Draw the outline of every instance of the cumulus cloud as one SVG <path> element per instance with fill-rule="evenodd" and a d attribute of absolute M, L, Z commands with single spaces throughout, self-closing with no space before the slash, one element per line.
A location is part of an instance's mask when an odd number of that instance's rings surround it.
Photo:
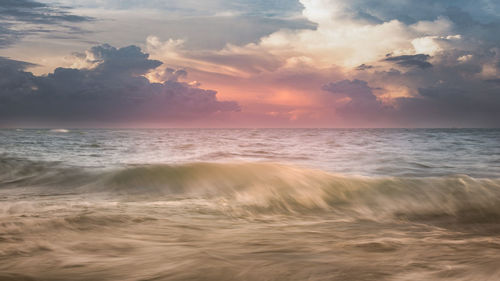
<path fill-rule="evenodd" d="M 381 121 L 386 119 L 386 113 L 393 108 L 382 103 L 373 92 L 374 89 L 370 87 L 366 81 L 358 80 L 344 80 L 323 85 L 322 89 L 337 97 L 346 97 L 348 101 L 336 106 L 336 110 L 337 116 L 342 120 L 336 120 L 348 124 L 358 126 L 366 125 L 371 126 L 379 124 L 379 126 Z"/>
<path fill-rule="evenodd" d="M 392 100 L 390 104 L 384 104 L 373 92 L 374 88 L 365 81 L 359 80 L 345 80 L 324 85 L 323 89 L 331 94 L 344 96 L 349 98 L 348 102 L 335 107 L 338 116 L 342 122 L 357 126 L 384 126 L 407 127 L 479 127 L 499 127 L 500 113 L 498 109 L 500 105 L 500 84 L 483 82 L 478 80 L 463 82 L 455 81 L 455 86 L 442 81 L 432 86 L 423 87 L 418 89 L 418 94 L 410 97 L 399 97 Z M 383 73 L 387 78 L 399 80 L 410 79 L 409 74 L 396 71 Z M 383 93 L 385 89 L 375 88 Z"/>
<path fill-rule="evenodd" d="M 152 60 L 136 46 L 117 48 L 107 45 L 92 47 L 83 58 L 95 67 L 79 69 L 71 68 L 57 68 L 54 72 L 44 76 L 36 76 L 25 70 L 32 65 L 27 63 L 4 58 L 0 59 L 0 71 L 3 75 L 0 81 L 0 120 L 6 123 L 34 122 L 38 124 L 48 124 L 68 122 L 75 124 L 86 124 L 96 122 L 102 122 L 106 124 L 119 124 L 125 122 L 165 122 L 173 120 L 194 119 L 208 116 L 218 111 L 236 111 L 240 109 L 237 103 L 230 101 L 218 101 L 215 91 L 202 89 L 197 86 L 179 81 L 179 77 L 187 75 L 184 71 L 170 70 L 170 78 L 162 83 L 151 83 L 144 75 L 162 64 L 160 61 Z"/>
<path fill-rule="evenodd" d="M 179 48 L 177 59 L 181 65 L 183 57 L 188 65 L 196 61 L 205 70 L 232 75 L 252 75 L 256 73 L 277 71 L 281 68 L 300 67 L 306 65 L 320 69 L 330 68 L 336 66 L 352 69 L 362 65 L 373 66 L 375 62 L 385 59 L 389 52 L 401 66 L 429 67 L 428 56 L 449 48 L 456 48 L 457 44 L 467 45 L 459 33 L 465 30 L 456 28 L 456 23 L 442 14 L 438 14 L 434 17 L 421 17 L 414 20 L 404 20 L 395 14 L 390 16 L 380 12 L 374 8 L 369 10 L 355 9 L 357 3 L 345 0 L 336 1 L 330 0 L 300 0 L 303 7 L 302 15 L 309 21 L 317 25 L 315 29 L 282 29 L 263 37 L 257 42 L 244 45 L 229 44 L 218 50 L 202 51 L 196 50 L 192 51 Z M 383 6 L 399 5 L 391 2 L 391 5 L 378 5 Z M 364 7 L 371 7 L 371 2 Z M 159 52 L 152 51 L 155 55 Z M 358 11 L 364 11 L 361 15 Z M 363 67 L 359 70 L 367 70 Z"/>
<path fill-rule="evenodd" d="M 368 85 L 367 81 L 357 80 L 352 81 L 348 80 L 343 80 L 341 81 L 327 84 L 323 86 L 323 90 L 331 92 L 335 94 L 340 94 L 345 95 L 349 97 L 353 103 L 362 102 L 369 101 L 367 102 L 372 102 L 376 100 L 376 96 L 372 93 L 372 89 Z"/>

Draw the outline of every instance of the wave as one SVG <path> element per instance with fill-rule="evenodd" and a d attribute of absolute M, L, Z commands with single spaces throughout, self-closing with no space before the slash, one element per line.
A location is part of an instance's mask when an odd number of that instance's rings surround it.
<path fill-rule="evenodd" d="M 66 167 L 57 162 L 53 162 L 31 161 L 23 159 L 4 157 L 0 157 L 0 188 L 19 187 L 30 187 L 47 188 L 56 190 L 60 190 L 60 187 L 80 187 L 95 181 L 95 176 L 100 176 L 96 173 L 92 173 L 81 168 L 73 167 Z"/>
<path fill-rule="evenodd" d="M 70 132 L 69 130 L 65 129 L 51 129 L 50 132 L 57 133 L 66 133 Z"/>
<path fill-rule="evenodd" d="M 459 222 L 500 222 L 500 179 L 477 179 L 464 175 L 426 178 L 384 177 L 369 177 L 338 175 L 318 170 L 272 163 L 194 163 L 179 165 L 143 165 L 100 171 L 64 167 L 57 163 L 33 162 L 22 160 L 0 158 L 0 190 L 19 187 L 37 187 L 45 192 L 78 193 L 104 193 L 116 196 L 125 196 L 126 200 L 172 200 L 192 198 L 202 198 L 215 202 L 220 209 L 229 212 L 241 214 L 247 213 L 270 214 L 306 214 L 325 213 L 348 217 L 371 219 L 394 218 L 405 220 L 453 220 Z"/>

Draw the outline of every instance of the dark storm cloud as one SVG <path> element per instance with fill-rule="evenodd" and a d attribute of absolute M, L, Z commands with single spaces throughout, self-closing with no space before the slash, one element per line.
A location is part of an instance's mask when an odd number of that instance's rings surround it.
<path fill-rule="evenodd" d="M 222 102 L 217 100 L 215 91 L 207 90 L 179 81 L 178 78 L 186 75 L 185 71 L 171 71 L 171 78 L 163 83 L 150 83 L 143 75 L 162 64 L 160 61 L 152 60 L 135 45 L 118 49 L 107 45 L 90 48 L 88 62 L 98 64 L 95 68 L 85 69 L 59 68 L 46 76 L 36 76 L 24 70 L 29 64 L 4 58 L 0 59 L 0 71 L 2 75 L 0 79 L 0 118 L 4 125 L 15 122 L 34 122 L 51 124 L 65 122 L 72 122 L 72 124 L 85 124 L 99 122 L 118 123 L 129 122 L 157 122 L 205 117 L 219 111 L 236 111 L 240 109 L 236 102 Z"/>
<path fill-rule="evenodd" d="M 418 54 L 416 55 L 405 55 L 392 57 L 392 56 L 388 57 L 383 60 L 390 62 L 394 62 L 401 66 L 408 67 L 418 67 L 423 69 L 427 68 L 432 67 L 432 64 L 428 62 L 429 57 L 431 56 L 424 54 Z"/>
<path fill-rule="evenodd" d="M 57 29 L 72 33 L 77 33 L 82 32 L 82 30 L 69 25 L 93 20 L 92 18 L 71 14 L 68 7 L 60 7 L 49 5 L 35 1 L 29 0 L 0 0 L 0 47 L 5 47 L 11 45 L 21 38 L 26 35 L 47 32 Z"/>
<path fill-rule="evenodd" d="M 385 112 L 386 112 L 392 109 L 384 105 L 379 101 L 377 99 L 373 92 L 374 89 L 370 87 L 366 81 L 355 79 L 357 80 L 345 80 L 329 83 L 322 87 L 323 90 L 329 92 L 338 98 L 341 97 L 348 97 L 349 101 L 345 104 L 336 107 L 337 115 L 343 118 L 351 124 L 356 125 L 362 124 L 366 125 L 375 124 L 385 118 Z"/>
<path fill-rule="evenodd" d="M 485 79 L 482 72 L 484 66 L 494 61 L 498 54 L 489 51 L 483 52 L 478 50 L 466 60 L 460 60 L 467 52 L 453 50 L 445 52 L 434 60 L 438 60 L 433 67 L 425 70 L 415 69 L 406 72 L 390 73 L 381 72 L 375 75 L 374 79 L 381 79 L 388 82 L 393 81 L 397 84 L 417 90 L 414 97 L 401 99 L 398 102 L 401 113 L 401 120 L 420 120 L 428 122 L 440 122 L 453 126 L 473 126 L 500 127 L 500 85 L 487 81 L 496 79 Z"/>
<path fill-rule="evenodd" d="M 31 91 L 34 86 L 33 81 L 35 77 L 30 73 L 23 70 L 34 65 L 29 63 L 15 60 L 11 60 L 0 56 L 0 117 L 2 114 L 2 108 L 8 105 L 2 105 L 8 92 L 14 99 L 25 93 Z"/>
<path fill-rule="evenodd" d="M 0 69 L 19 71 L 25 70 L 27 68 L 36 66 L 36 64 L 34 64 L 26 62 L 14 60 L 9 59 L 4 57 L 0 57 Z"/>
<path fill-rule="evenodd" d="M 495 83 L 500 85 L 500 78 L 498 79 L 489 79 L 485 80 L 486 82 Z"/>
<path fill-rule="evenodd" d="M 394 70 L 377 74 L 379 80 L 398 81 L 403 85 L 418 88 L 416 96 L 396 98 L 388 105 L 384 105 L 373 92 L 373 88 L 365 81 L 357 80 L 346 80 L 328 84 L 323 86 L 323 90 L 330 92 L 336 97 L 343 96 L 352 99 L 347 103 L 337 107 L 338 116 L 351 124 L 365 126 L 431 127 L 500 127 L 500 83 L 491 82 L 474 79 L 460 81 L 460 71 L 446 75 L 440 74 L 446 70 L 441 69 L 424 76 L 421 72 L 405 73 Z"/>
<path fill-rule="evenodd" d="M 344 80 L 337 82 L 327 84 L 323 86 L 323 90 L 331 92 L 331 93 L 344 95 L 351 98 L 351 102 L 355 102 L 374 101 L 376 100 L 376 96 L 372 93 L 372 89 L 368 85 L 367 81 L 357 80 L 350 81 L 352 80 Z"/>
<path fill-rule="evenodd" d="M 499 87 L 475 88 L 470 87 L 466 89 L 448 86 L 444 87 L 437 86 L 419 89 L 419 96 L 412 98 L 401 98 L 396 101 L 399 107 L 396 115 L 402 122 L 420 125 L 431 124 L 435 126 L 447 127 L 451 126 L 466 127 L 500 127 L 500 113 L 498 109 L 500 106 Z"/>

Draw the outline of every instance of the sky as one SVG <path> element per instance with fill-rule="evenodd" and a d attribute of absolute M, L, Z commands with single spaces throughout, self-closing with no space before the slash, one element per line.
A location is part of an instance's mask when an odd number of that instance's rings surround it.
<path fill-rule="evenodd" d="M 203 0 L 0 0 L 0 127 L 333 127 L 337 128 L 408 127 L 500 127 L 500 2 L 496 0 L 386 0 Z"/>

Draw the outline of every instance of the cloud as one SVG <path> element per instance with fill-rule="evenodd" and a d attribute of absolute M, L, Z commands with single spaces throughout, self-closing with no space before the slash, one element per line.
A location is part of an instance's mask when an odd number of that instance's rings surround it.
<path fill-rule="evenodd" d="M 443 86 L 428 87 L 419 89 L 419 96 L 411 98 L 401 98 L 397 100 L 398 107 L 397 118 L 406 123 L 419 126 L 429 126 L 430 123 L 434 127 L 448 127 L 452 126 L 461 127 L 500 127 L 500 114 L 498 111 L 500 104 L 500 98 L 498 94 L 500 87 L 490 87 L 482 85 L 467 86 L 466 88 L 459 88 L 464 85 L 451 86 L 447 85 Z"/>
<path fill-rule="evenodd" d="M 32 34 L 45 33 L 52 31 L 61 31 L 70 32 L 73 34 L 84 31 L 70 24 L 92 21 L 94 18 L 71 14 L 68 7 L 50 5 L 32 0 L 0 0 L 0 48 L 4 48 L 11 45 L 24 36 Z"/>
<path fill-rule="evenodd" d="M 500 84 L 500 79 L 486 79 L 488 80 L 484 80 L 487 82 Z"/>
<path fill-rule="evenodd" d="M 62 3 L 73 6 L 78 5 L 88 8 L 102 8 L 116 10 L 158 9 L 164 11 L 172 11 L 179 15 L 188 16 L 205 16 L 209 15 L 226 16 L 237 14 L 253 15 L 271 17 L 285 17 L 300 13 L 303 8 L 299 1 L 293 0 L 216 0 L 208 1 L 186 0 L 182 1 L 172 0 L 108 0 L 104 1 L 100 0 L 49 0 L 49 1 Z"/>
<path fill-rule="evenodd" d="M 356 70 L 361 71 L 371 69 L 374 67 L 372 65 L 362 64 L 360 65 L 357 67 L 356 66 Z"/>
<path fill-rule="evenodd" d="M 430 67 L 425 56 L 446 48 L 450 44 L 460 40 L 452 22 L 447 18 L 438 16 L 432 19 L 425 18 L 408 24 L 396 18 L 376 21 L 363 19 L 361 15 L 353 12 L 352 2 L 344 0 L 339 1 L 327 0 L 300 0 L 303 7 L 302 16 L 317 26 L 313 29 L 282 29 L 261 38 L 257 41 L 244 45 L 227 44 L 224 48 L 202 52 L 198 50 L 192 51 L 184 49 L 181 56 L 190 61 L 195 60 L 204 67 L 206 62 L 212 62 L 218 66 L 213 71 L 225 71 L 228 67 L 236 74 L 260 73 L 262 71 L 275 71 L 281 68 L 306 64 L 319 69 L 329 68 L 334 65 L 349 69 L 353 69 L 361 65 L 372 65 L 376 62 L 384 59 L 387 53 L 393 54 L 394 60 L 399 59 L 401 65 L 409 66 Z M 399 57 L 401 56 L 416 56 L 414 57 Z"/>
<path fill-rule="evenodd" d="M 0 69 L 4 70 L 8 70 L 21 71 L 27 69 L 27 68 L 37 66 L 34 64 L 30 63 L 21 61 L 13 60 L 4 57 L 0 57 Z"/>
<path fill-rule="evenodd" d="M 448 15 L 459 10 L 467 11 L 471 18 L 479 19 L 483 22 L 487 22 L 499 18 L 500 5 L 497 1 L 485 0 L 470 1 L 466 0 L 425 0 L 417 2 L 410 0 L 401 0 L 388 2 L 381 5 L 379 1 L 373 0 L 349 0 L 349 8 L 354 11 L 359 11 L 384 21 L 393 19 L 397 19 L 407 24 L 412 24 L 422 20 L 432 20 L 442 15 Z"/>
<path fill-rule="evenodd" d="M 220 50 L 202 51 L 188 51 L 179 45 L 174 48 L 174 52 L 164 52 L 169 56 L 162 56 L 161 42 L 150 48 L 155 57 L 163 60 L 174 59 L 178 65 L 188 65 L 191 73 L 212 73 L 226 77 L 226 83 L 244 85 L 244 92 L 255 93 L 262 89 L 259 100 L 295 107 L 296 111 L 304 112 L 310 110 L 323 116 L 319 118 L 331 118 L 328 111 L 335 112 L 336 117 L 331 120 L 330 126 L 499 126 L 497 113 L 492 109 L 492 104 L 499 107 L 497 81 L 500 77 L 500 44 L 495 43 L 496 38 L 488 38 L 478 29 L 499 27 L 496 16 L 483 7 L 474 7 L 464 2 L 425 0 L 427 4 L 421 7 L 413 1 L 402 0 L 382 5 L 378 1 L 316 0 L 301 0 L 304 7 L 303 15 L 318 26 L 315 30 L 281 30 L 264 37 L 259 42 L 237 46 L 229 44 Z M 304 81 L 304 77 L 315 77 L 292 89 L 283 85 L 284 81 L 290 85 L 296 85 L 295 81 Z M 337 69 L 335 77 L 325 80 L 324 73 Z M 253 81 L 261 86 L 250 85 L 240 80 Z M 271 116 L 278 116 L 278 110 L 269 110 Z M 309 100 L 307 109 L 303 98 L 306 93 Z M 272 99 L 280 94 L 285 98 Z M 468 7 L 466 12 L 459 6 Z M 403 14 L 408 9 L 408 17 Z"/>
<path fill-rule="evenodd" d="M 191 120 L 209 116 L 217 112 L 226 111 L 239 111 L 239 105 L 233 101 L 218 101 L 215 91 L 204 89 L 178 80 L 188 74 L 181 70 L 170 70 L 170 79 L 162 83 L 152 83 L 143 76 L 163 63 L 151 59 L 136 46 L 130 46 L 117 49 L 108 45 L 100 45 L 92 48 L 84 55 L 80 53 L 80 58 L 94 65 L 94 67 L 81 69 L 69 68 L 59 68 L 46 76 L 36 76 L 24 70 L 31 64 L 4 58 L 0 59 L 0 70 L 3 74 L 0 80 L 0 118 L 4 123 L 53 124 L 68 122 L 72 124 L 121 124 L 125 122 L 155 122 L 160 124 L 175 120 Z"/>
<path fill-rule="evenodd" d="M 393 126 L 500 126 L 499 115 L 494 109 L 500 107 L 498 80 L 500 76 L 500 37 L 492 35 L 500 28 L 499 15 L 491 11 L 499 11 L 500 4 L 483 1 L 476 3 L 464 1 L 446 1 L 426 0 L 424 4 L 403 0 L 381 5 L 379 1 L 354 1 L 302 0 L 304 17 L 318 25 L 315 30 L 282 30 L 262 38 L 259 43 L 242 46 L 231 46 L 211 54 L 209 61 L 217 62 L 218 68 L 212 68 L 214 72 L 226 71 L 225 65 L 233 71 L 224 73 L 228 75 L 275 76 L 286 71 L 308 69 L 307 76 L 314 67 L 318 77 L 326 70 L 336 66 L 341 68 L 345 76 L 333 83 L 323 82 L 324 87 L 307 84 L 310 88 L 305 90 L 313 100 L 318 94 L 316 88 L 329 92 L 335 103 L 326 105 L 347 124 Z M 255 69 L 267 65 L 258 61 L 273 62 L 272 67 L 262 68 L 255 74 L 248 70 L 249 64 Z M 187 57 L 198 59 L 202 64 L 208 59 L 184 53 Z M 249 54 L 245 59 L 238 58 L 236 54 Z M 254 65 L 246 63 L 240 66 L 240 61 L 253 61 Z M 338 125 L 340 121 L 332 120 L 332 126 Z"/>
<path fill-rule="evenodd" d="M 343 80 L 341 81 L 327 84 L 322 87 L 323 90 L 328 91 L 335 94 L 342 94 L 351 98 L 351 102 L 370 101 L 376 101 L 376 96 L 372 93 L 372 89 L 368 85 L 367 81 L 357 80 Z"/>
<path fill-rule="evenodd" d="M 157 36 L 163 40 L 176 39 L 181 39 L 185 41 L 185 47 L 189 49 L 221 49 L 227 44 L 242 45 L 257 41 L 262 37 L 283 29 L 314 29 L 315 25 L 301 16 L 302 5 L 297 0 L 259 0 L 255 1 L 241 0 L 215 0 L 207 1 L 185 0 L 105 0 L 44 0 L 44 2 L 61 3 L 75 8 L 74 13 L 80 12 L 98 19 L 92 23 L 83 25 L 86 29 L 94 31 L 86 40 L 96 42 L 107 42 L 113 45 L 126 45 L 132 42 L 141 42 L 149 35 Z"/>
<path fill-rule="evenodd" d="M 344 80 L 336 82 L 332 82 L 325 85 L 321 88 L 337 97 L 348 97 L 340 100 L 344 103 L 334 105 L 338 119 L 337 122 L 351 125 L 352 126 L 370 126 L 384 124 L 380 121 L 385 121 L 387 112 L 393 108 L 379 101 L 373 91 L 374 89 L 370 87 L 366 81 L 359 80 Z"/>
<path fill-rule="evenodd" d="M 0 57 L 0 108 L 7 106 L 2 104 L 6 101 L 7 96 L 11 96 L 13 98 L 17 98 L 27 92 L 31 91 L 34 86 L 34 81 L 35 77 L 31 73 L 23 71 L 27 68 L 35 65 L 25 62 L 15 60 L 11 60 L 7 58 Z M 1 109 L 0 110 L 0 115 L 2 115 Z"/>
<path fill-rule="evenodd" d="M 7 23 L 3 21 L 1 26 L 0 24 L 0 48 L 11 45 L 21 37 L 22 33 L 13 29 L 12 28 L 12 24 Z"/>
<path fill-rule="evenodd" d="M 145 48 L 153 59 L 130 55 L 138 52 L 132 48 L 124 50 L 120 59 L 113 59 L 118 53 L 103 46 L 82 54 L 73 67 L 77 70 L 58 69 L 43 79 L 18 70 L 16 81 L 21 81 L 25 75 L 28 82 L 19 87 L 23 89 L 34 87 L 40 92 L 45 89 L 41 84 L 64 76 L 67 81 L 74 75 L 80 79 L 94 79 L 98 73 L 110 81 L 105 92 L 113 92 L 111 85 L 126 85 L 131 81 L 135 81 L 131 87 L 141 89 L 143 75 L 148 78 L 145 92 L 155 92 L 157 85 L 181 83 L 185 88 L 202 90 L 197 82 L 186 83 L 186 74 L 193 80 L 204 81 L 204 87 L 218 89 L 225 100 L 238 100 L 245 110 L 252 109 L 252 115 L 269 118 L 293 116 L 296 125 L 306 116 L 312 122 L 328 121 L 331 126 L 477 126 L 499 126 L 494 108 L 500 106 L 498 99 L 500 72 L 500 37 L 495 35 L 500 27 L 500 2 L 488 0 L 424 0 L 420 2 L 405 0 L 383 2 L 372 0 L 336 0 L 264 1 L 228 0 L 202 1 L 138 1 L 61 0 L 67 5 L 81 4 L 85 8 L 93 6 L 104 15 L 112 15 L 114 21 L 106 21 L 101 28 L 108 31 L 96 34 L 95 40 L 100 41 L 105 37 L 123 40 L 119 45 L 148 37 Z M 5 37 L 5 41 L 13 40 L 22 35 L 12 33 Z M 169 68 L 159 67 L 156 60 L 168 63 Z M 39 64 L 50 63 L 55 60 L 34 60 Z M 100 86 L 100 79 L 84 84 Z M 143 9 L 139 15 L 132 10 Z M 109 9 L 120 9 L 109 14 Z M 296 16 L 302 8 L 302 17 Z"/>
<path fill-rule="evenodd" d="M 324 85 L 322 89 L 338 97 L 349 97 L 349 102 L 335 105 L 338 121 L 357 126 L 377 127 L 381 126 L 398 127 L 448 127 L 452 126 L 459 127 L 500 127 L 500 113 L 498 109 L 500 105 L 500 84 L 484 82 L 477 80 L 473 81 L 461 82 L 457 79 L 454 86 L 443 82 L 436 85 L 419 88 L 417 96 L 393 98 L 390 104 L 384 104 L 373 92 L 374 88 L 370 87 L 368 82 L 360 80 L 344 80 Z M 384 74 L 390 79 L 402 79 L 410 79 L 407 73 L 393 72 Z M 384 89 L 377 88 L 378 91 L 384 91 Z"/>
<path fill-rule="evenodd" d="M 394 62 L 401 66 L 408 67 L 418 67 L 423 69 L 427 68 L 432 67 L 432 64 L 428 62 L 429 57 L 431 56 L 424 54 L 419 54 L 415 55 L 408 55 L 396 56 L 394 57 L 390 56 L 383 60 L 390 62 Z"/>
<path fill-rule="evenodd" d="M 50 6 L 49 5 L 31 0 L 0 0 L 0 17 L 4 20 L 10 20 L 30 23 L 47 24 L 54 24 L 62 22 L 60 21 L 69 22 L 81 22 L 90 20 L 90 18 L 71 14 L 67 10 L 67 8 Z"/>

